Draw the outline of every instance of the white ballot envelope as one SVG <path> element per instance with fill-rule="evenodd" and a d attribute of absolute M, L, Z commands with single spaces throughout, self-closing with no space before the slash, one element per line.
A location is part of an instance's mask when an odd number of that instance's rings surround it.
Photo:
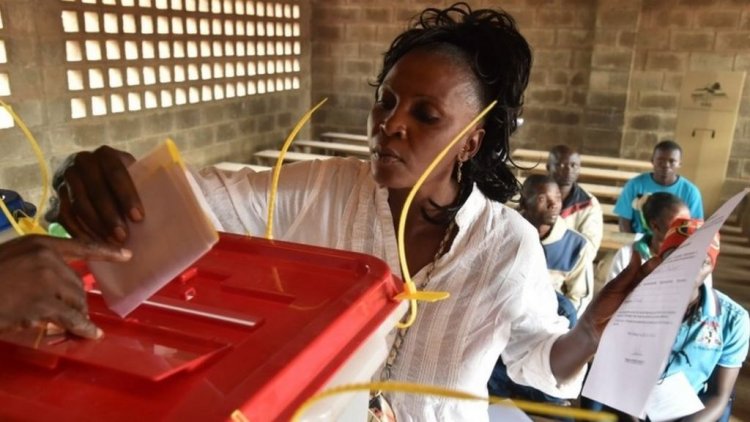
<path fill-rule="evenodd" d="M 689 238 L 673 252 L 648 276 L 644 279 L 619 308 L 605 329 L 582 392 L 585 396 L 631 415 L 641 416 L 646 412 L 647 403 L 665 367 L 680 325 L 695 287 L 695 280 L 706 257 L 707 251 L 715 235 L 737 205 L 750 190 L 746 189 L 727 201 Z"/>
<path fill-rule="evenodd" d="M 511 400 L 504 400 L 503 404 L 495 405 L 490 405 L 488 408 L 489 418 L 490 422 L 532 422 L 532 419 L 514 405 Z"/>
<path fill-rule="evenodd" d="M 704 405 L 694 391 L 689 381 L 683 372 L 678 372 L 669 376 L 658 382 L 651 392 L 646 405 L 645 413 L 652 422 L 662 422 L 675 420 L 695 413 L 703 409 Z"/>
<path fill-rule="evenodd" d="M 189 185 L 184 168 L 176 148 L 171 140 L 163 144 L 128 168 L 145 210 L 145 218 L 141 223 L 129 223 L 129 236 L 124 246 L 132 251 L 133 255 L 129 262 L 119 263 L 96 261 L 87 262 L 108 307 L 114 312 L 124 317 L 187 268 L 210 249 L 218 240 L 218 234 L 202 211 Z"/>

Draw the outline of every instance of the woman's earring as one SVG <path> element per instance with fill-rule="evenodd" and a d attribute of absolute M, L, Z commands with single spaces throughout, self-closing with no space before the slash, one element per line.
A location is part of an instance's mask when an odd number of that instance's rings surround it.
<path fill-rule="evenodd" d="M 463 162 L 459 160 L 458 162 L 457 173 L 457 183 L 460 184 L 461 184 L 462 177 L 462 173 L 461 171 L 463 163 Z"/>

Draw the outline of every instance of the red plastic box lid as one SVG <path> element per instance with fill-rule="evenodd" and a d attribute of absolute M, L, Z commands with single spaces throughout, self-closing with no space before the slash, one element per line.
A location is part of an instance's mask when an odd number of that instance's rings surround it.
<path fill-rule="evenodd" d="M 106 333 L 101 340 L 72 339 L 64 335 L 40 335 L 38 329 L 0 335 L 0 355 L 4 362 L 0 374 L 0 419 L 54 420 L 226 420 L 237 409 L 252 421 L 287 420 L 304 400 L 316 392 L 399 304 L 392 298 L 402 290 L 402 282 L 391 275 L 388 265 L 376 258 L 361 254 L 241 236 L 222 234 L 219 243 L 204 257 L 123 320 L 109 311 L 95 291 L 89 293 L 90 316 Z"/>

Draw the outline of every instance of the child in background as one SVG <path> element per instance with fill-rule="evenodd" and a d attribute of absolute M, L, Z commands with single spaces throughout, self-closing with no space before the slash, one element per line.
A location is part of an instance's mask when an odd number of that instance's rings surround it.
<path fill-rule="evenodd" d="M 643 263 L 658 253 L 668 230 L 674 220 L 679 217 L 689 218 L 691 216 L 688 208 L 680 198 L 668 192 L 657 192 L 644 197 L 638 212 L 643 218 L 641 225 L 646 228 L 644 235 L 636 240 L 633 244 L 624 246 L 618 250 L 610 265 L 606 281 L 612 280 L 629 264 L 633 250 L 639 254 Z"/>

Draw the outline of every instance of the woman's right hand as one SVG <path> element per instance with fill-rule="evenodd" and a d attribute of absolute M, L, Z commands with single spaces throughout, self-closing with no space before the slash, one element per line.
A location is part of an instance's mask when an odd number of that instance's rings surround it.
<path fill-rule="evenodd" d="M 69 157 L 56 173 L 53 184 L 58 196 L 58 202 L 48 218 L 63 225 L 68 232 L 75 238 L 121 244 L 128 238 L 128 222 L 140 222 L 145 216 L 143 207 L 133 182 L 126 168 L 135 161 L 132 155 L 104 145 L 92 152 L 81 152 Z"/>

